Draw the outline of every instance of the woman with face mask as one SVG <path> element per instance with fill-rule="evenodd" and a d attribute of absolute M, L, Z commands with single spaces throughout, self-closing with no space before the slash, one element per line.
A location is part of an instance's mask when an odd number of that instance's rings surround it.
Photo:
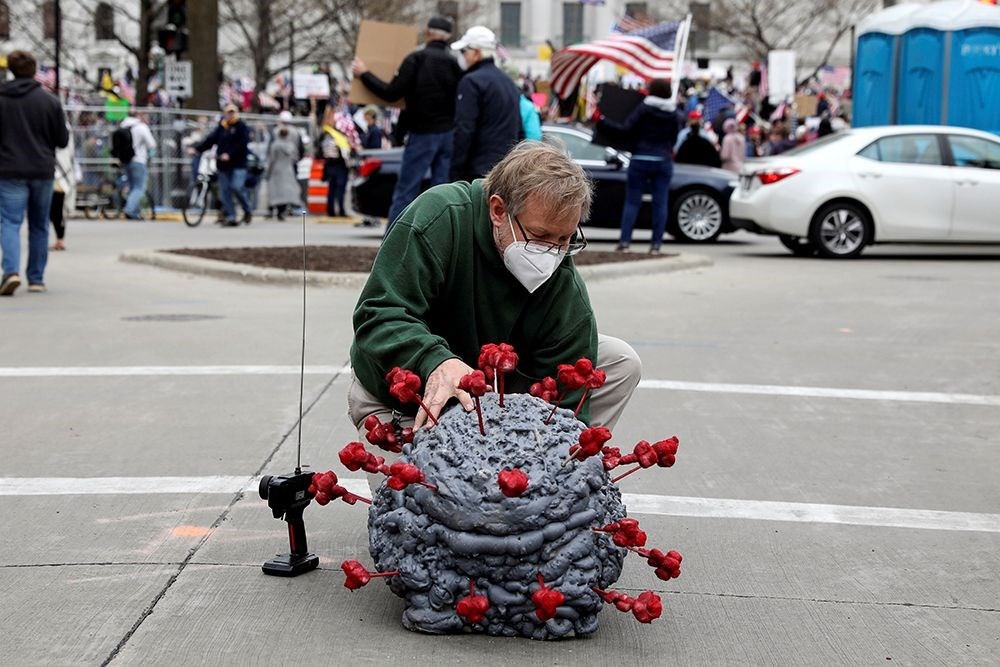
<path fill-rule="evenodd" d="M 582 419 L 589 424 L 613 427 L 638 382 L 641 365 L 635 351 L 621 340 L 598 334 L 596 321 L 584 283 L 573 264 L 573 256 L 587 247 L 581 224 L 589 216 L 593 188 L 582 169 L 556 147 L 544 142 L 527 141 L 517 145 L 482 179 L 436 186 L 422 194 L 402 214 L 383 243 L 354 313 L 355 337 L 351 355 L 355 379 L 348 397 L 350 417 L 360 429 L 368 415 L 390 420 L 395 409 L 418 428 L 431 425 L 427 414 L 394 401 L 384 381 L 385 374 L 396 365 L 416 372 L 424 382 L 423 401 L 435 418 L 450 400 L 459 402 L 466 411 L 474 408 L 472 397 L 457 388 L 461 377 L 472 371 L 484 343 L 508 342 L 515 346 L 520 357 L 517 372 L 506 380 L 508 391 L 526 392 L 530 384 L 554 372 L 558 364 L 589 358 L 609 375 L 604 388 L 586 401 Z"/>

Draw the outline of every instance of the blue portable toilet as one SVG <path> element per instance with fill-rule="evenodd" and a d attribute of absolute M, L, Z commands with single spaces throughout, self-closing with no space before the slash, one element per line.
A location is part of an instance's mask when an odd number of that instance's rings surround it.
<path fill-rule="evenodd" d="M 973 0 L 947 0 L 924 5 L 898 5 L 870 16 L 858 28 L 853 89 L 854 126 L 886 124 L 940 124 L 970 127 L 1000 134 L 1000 7 Z"/>

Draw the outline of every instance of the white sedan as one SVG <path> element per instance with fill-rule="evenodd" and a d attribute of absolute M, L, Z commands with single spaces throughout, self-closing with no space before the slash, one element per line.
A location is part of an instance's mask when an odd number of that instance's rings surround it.
<path fill-rule="evenodd" d="M 867 244 L 889 242 L 1000 242 L 1000 141 L 995 135 L 966 128 L 910 125 L 857 128 L 834 134 L 776 156 L 746 161 L 730 201 L 730 215 L 734 226 L 765 234 L 777 233 L 782 243 L 796 254 L 840 258 L 856 257 Z"/>

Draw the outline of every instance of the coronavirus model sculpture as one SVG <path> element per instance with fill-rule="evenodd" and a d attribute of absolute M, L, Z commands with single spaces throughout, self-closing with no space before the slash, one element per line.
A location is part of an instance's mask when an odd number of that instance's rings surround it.
<path fill-rule="evenodd" d="M 360 442 L 349 443 L 338 455 L 346 469 L 387 476 L 371 500 L 347 492 L 333 471 L 315 474 L 308 490 L 322 506 L 337 497 L 353 505 L 359 500 L 370 503 L 368 525 L 373 571 L 354 559 L 342 563 L 346 586 L 353 591 L 380 577 L 405 601 L 402 623 L 409 629 L 433 633 L 472 632 L 543 639 L 589 635 L 598 628 L 598 614 L 606 604 L 633 615 L 640 623 L 650 623 L 662 614 L 661 598 L 649 590 L 634 597 L 612 590 L 629 551 L 646 560 L 661 581 L 680 576 L 680 553 L 646 548 L 647 536 L 636 520 L 627 517 L 617 482 L 640 469 L 674 465 L 678 442 L 676 437 L 650 443 L 642 440 L 626 452 L 609 444 L 613 434 L 604 426 L 589 428 L 577 418 L 588 393 L 601 390 L 606 376 L 587 359 L 559 366 L 555 375 L 533 385 L 529 394 L 504 394 L 504 376 L 515 369 L 519 360 L 513 346 L 502 343 L 482 346 L 478 370 L 463 378 L 459 386 L 475 399 L 475 411 L 466 412 L 458 406 L 440 414 L 433 427 L 415 432 L 371 417 L 364 424 L 369 445 L 403 455 L 391 465 Z M 421 403 L 419 376 L 395 367 L 386 377 L 391 393 L 402 402 Z M 584 390 L 574 409 L 560 407 L 568 392 Z"/>

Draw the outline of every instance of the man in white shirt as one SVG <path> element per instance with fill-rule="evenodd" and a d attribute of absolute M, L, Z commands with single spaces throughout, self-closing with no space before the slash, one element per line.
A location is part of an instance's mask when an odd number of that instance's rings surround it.
<path fill-rule="evenodd" d="M 140 207 L 146 188 L 150 151 L 156 148 L 156 143 L 148 124 L 131 110 L 129 116 L 122 121 L 121 127 L 130 130 L 132 140 L 133 158 L 124 165 L 129 187 L 129 192 L 124 208 L 124 213 L 127 218 L 133 220 L 141 220 Z"/>

